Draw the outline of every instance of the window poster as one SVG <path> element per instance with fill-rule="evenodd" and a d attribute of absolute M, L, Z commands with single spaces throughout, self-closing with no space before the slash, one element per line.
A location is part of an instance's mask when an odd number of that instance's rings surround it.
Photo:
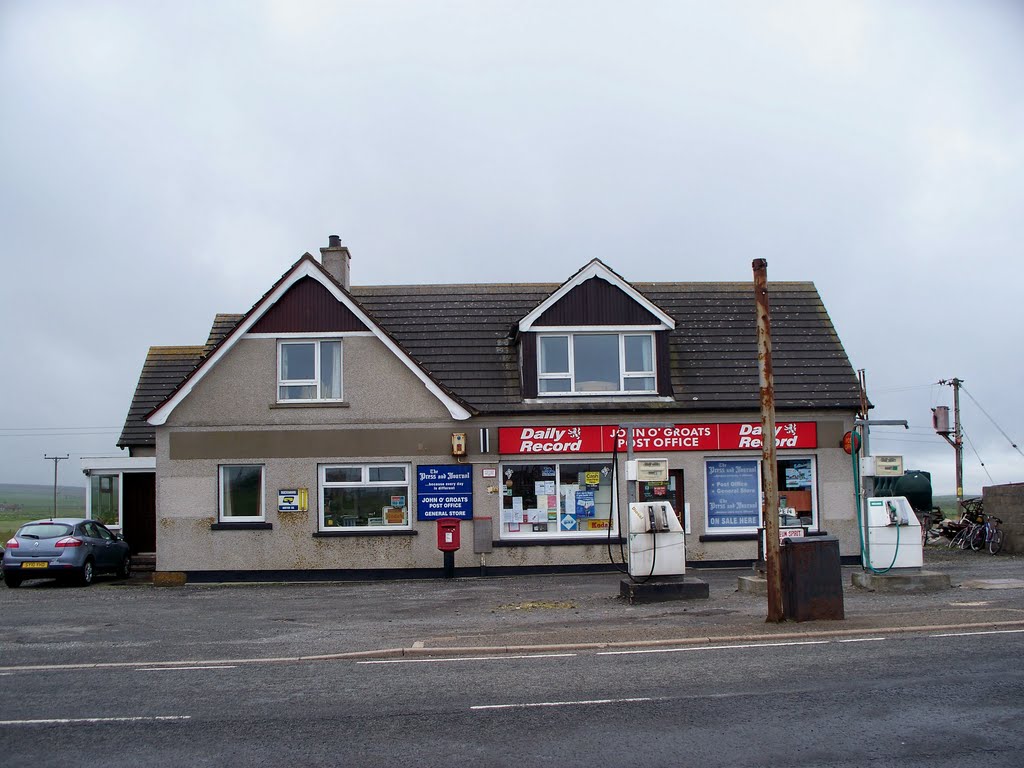
<path fill-rule="evenodd" d="M 722 531 L 757 528 L 760 523 L 760 483 L 757 460 L 717 460 L 706 462 L 706 480 L 708 531 Z"/>
<path fill-rule="evenodd" d="M 593 490 L 579 491 L 575 494 L 575 513 L 577 518 L 591 518 L 595 516 L 595 495 Z"/>

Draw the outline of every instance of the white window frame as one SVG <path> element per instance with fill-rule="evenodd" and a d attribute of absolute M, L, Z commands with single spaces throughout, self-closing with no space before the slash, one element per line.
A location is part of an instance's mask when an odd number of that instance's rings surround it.
<path fill-rule="evenodd" d="M 535 540 L 547 540 L 557 545 L 559 539 L 578 538 L 607 538 L 609 534 L 608 530 L 583 531 L 579 530 L 562 532 L 557 527 L 557 519 L 554 531 L 535 532 L 531 531 L 508 532 L 505 524 L 501 519 L 503 508 L 503 496 L 499 492 L 498 499 L 499 539 L 506 541 Z M 565 464 L 601 464 L 601 459 L 590 459 L 573 456 L 565 459 L 555 459 L 544 461 L 504 461 L 499 464 L 498 475 L 500 480 L 504 478 L 504 471 L 507 466 L 555 466 L 555 495 L 561 500 L 561 490 L 560 467 Z M 610 515 L 612 538 L 618 537 L 619 513 L 618 472 L 613 472 L 611 492 L 612 496 Z M 531 523 L 522 523 L 523 527 Z"/>
<path fill-rule="evenodd" d="M 344 345 L 342 337 L 333 337 L 326 338 L 279 338 L 277 345 L 276 376 L 277 383 L 276 396 L 276 402 L 283 403 L 340 402 L 344 400 Z M 314 379 L 282 379 L 282 350 L 285 345 L 298 345 L 301 344 L 311 344 L 314 348 Z M 339 367 L 340 371 L 339 392 L 339 398 L 327 398 L 321 397 L 321 345 L 325 342 L 337 342 L 339 346 Z M 316 390 L 316 398 L 281 398 L 281 388 L 290 386 L 313 386 Z"/>
<path fill-rule="evenodd" d="M 820 529 L 818 502 L 818 477 L 816 456 L 807 454 L 799 455 L 792 455 L 784 454 L 776 456 L 778 461 L 802 460 L 810 460 L 812 480 L 811 485 L 811 516 L 812 522 L 808 530 L 816 531 Z M 780 481 L 778 485 L 778 493 L 780 497 L 786 495 L 787 492 Z"/>
<path fill-rule="evenodd" d="M 411 530 L 414 513 L 411 489 L 411 464 L 390 462 L 340 462 L 319 465 L 318 472 L 319 511 L 318 516 L 318 532 L 370 532 Z M 395 487 L 403 485 L 402 481 L 369 481 L 369 472 L 371 468 L 392 468 L 399 467 L 405 471 L 405 514 L 406 522 L 402 524 L 389 524 L 358 526 L 325 526 L 325 512 L 326 508 L 325 491 L 329 488 L 354 488 Z M 349 469 L 360 468 L 361 478 L 359 482 L 326 482 L 327 469 Z"/>
<path fill-rule="evenodd" d="M 120 531 L 123 526 L 123 472 L 114 472 L 92 471 L 89 474 L 89 481 L 86 486 L 86 514 L 89 519 L 97 520 L 93 513 L 93 508 L 92 479 L 95 477 L 109 477 L 116 478 L 118 486 L 117 503 L 117 522 L 111 524 L 101 523 L 111 530 Z"/>
<path fill-rule="evenodd" d="M 232 463 L 218 465 L 218 523 L 236 523 L 265 522 L 266 516 L 266 474 L 265 465 L 261 464 Z M 225 489 L 224 470 L 236 467 L 257 467 L 260 471 L 260 513 L 256 516 L 247 516 L 231 515 L 227 517 L 224 513 Z"/>
<path fill-rule="evenodd" d="M 603 331 L 579 332 L 539 333 L 537 337 L 536 359 L 539 397 L 568 397 L 617 395 L 634 396 L 657 395 L 657 353 L 656 338 L 654 332 L 638 331 Z M 618 335 L 619 377 L 619 389 L 608 391 L 577 391 L 575 376 L 575 337 L 590 335 Z M 568 372 L 542 373 L 542 346 L 544 338 L 566 338 L 568 351 Z M 647 337 L 651 341 L 651 371 L 626 371 L 625 338 L 629 336 Z M 568 380 L 570 385 L 569 392 L 552 392 L 542 391 L 541 382 L 545 380 Z M 651 389 L 639 390 L 626 390 L 626 379 L 651 378 L 653 385 Z"/>

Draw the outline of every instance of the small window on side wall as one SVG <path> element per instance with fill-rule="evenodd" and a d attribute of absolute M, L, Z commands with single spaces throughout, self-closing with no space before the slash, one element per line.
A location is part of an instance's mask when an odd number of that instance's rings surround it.
<path fill-rule="evenodd" d="M 340 339 L 328 340 L 297 340 L 280 341 L 278 345 L 278 402 L 342 401 L 342 345 Z"/>
<path fill-rule="evenodd" d="M 224 522 L 261 522 L 265 520 L 263 465 L 221 465 L 219 469 L 219 521 Z"/>

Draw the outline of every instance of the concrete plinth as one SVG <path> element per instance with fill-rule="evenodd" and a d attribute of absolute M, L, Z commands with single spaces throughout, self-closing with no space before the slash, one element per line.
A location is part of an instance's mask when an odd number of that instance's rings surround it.
<path fill-rule="evenodd" d="M 738 577 L 738 591 L 745 593 L 761 595 L 767 595 L 767 580 L 762 576 L 754 575 L 756 576 L 742 576 Z"/>
<path fill-rule="evenodd" d="M 668 601 L 675 600 L 709 599 L 709 586 L 705 581 L 691 577 L 678 576 L 674 577 L 656 577 L 640 584 L 623 578 L 620 584 L 620 596 L 626 598 L 630 604 Z"/>
<path fill-rule="evenodd" d="M 858 587 L 879 592 L 924 592 L 939 591 L 951 588 L 951 583 L 949 575 L 940 573 L 915 569 L 895 570 L 882 574 L 876 574 L 866 571 L 853 572 L 852 577 L 852 584 Z"/>

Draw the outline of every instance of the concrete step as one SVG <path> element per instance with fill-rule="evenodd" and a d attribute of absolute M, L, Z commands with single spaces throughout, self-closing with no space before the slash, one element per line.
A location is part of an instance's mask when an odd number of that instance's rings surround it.
<path fill-rule="evenodd" d="M 156 553 L 138 553 L 132 556 L 132 570 L 138 572 L 150 572 L 155 571 L 156 561 Z"/>

